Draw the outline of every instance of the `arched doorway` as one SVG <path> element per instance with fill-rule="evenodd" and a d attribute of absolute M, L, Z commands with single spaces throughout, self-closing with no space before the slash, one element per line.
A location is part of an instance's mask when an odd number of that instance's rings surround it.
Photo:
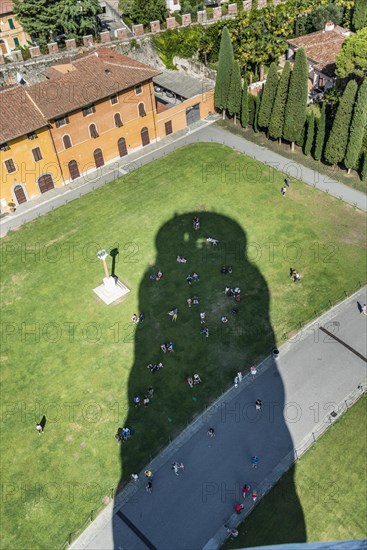
<path fill-rule="evenodd" d="M 126 142 L 125 138 L 121 137 L 118 141 L 118 145 L 119 155 L 121 157 L 126 156 L 128 153 L 127 149 Z"/>
<path fill-rule="evenodd" d="M 68 164 L 69 171 L 70 177 L 73 180 L 79 177 L 80 177 L 80 175 L 78 165 L 76 161 L 75 160 L 71 160 Z"/>
<path fill-rule="evenodd" d="M 14 193 L 16 200 L 18 204 L 19 205 L 23 203 L 27 202 L 27 199 L 22 185 L 19 184 L 14 187 Z"/>
<path fill-rule="evenodd" d="M 54 184 L 53 179 L 51 174 L 43 174 L 38 180 L 38 184 L 40 191 L 42 194 L 54 188 Z"/>
<path fill-rule="evenodd" d="M 93 154 L 94 154 L 94 159 L 96 167 L 97 168 L 98 168 L 104 165 L 104 160 L 102 152 L 103 151 L 99 148 L 95 150 Z"/>
<path fill-rule="evenodd" d="M 149 136 L 149 132 L 147 127 L 144 127 L 141 131 L 141 136 L 142 146 L 145 146 L 149 144 L 150 142 Z"/>

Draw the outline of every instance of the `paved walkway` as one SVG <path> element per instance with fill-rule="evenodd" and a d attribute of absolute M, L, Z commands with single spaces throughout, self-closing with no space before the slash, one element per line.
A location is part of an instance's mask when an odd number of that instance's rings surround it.
<path fill-rule="evenodd" d="M 130 483 L 114 504 L 110 504 L 72 546 L 73 550 L 113 550 L 143 550 L 147 548 L 163 550 L 217 550 L 228 535 L 224 524 L 235 525 L 242 518 L 233 514 L 233 506 L 240 500 L 240 488 L 246 482 L 257 488 L 260 499 L 294 461 L 295 449 L 305 450 L 308 442 L 313 441 L 313 433 L 324 428 L 326 423 L 332 422 L 331 411 L 338 411 L 341 404 L 352 404 L 351 395 L 356 396 L 366 390 L 367 342 L 367 317 L 360 313 L 357 306 L 367 302 L 367 288 L 365 287 L 302 330 L 294 339 L 280 347 L 280 358 L 276 361 L 269 357 L 258 368 L 254 381 L 247 375 L 238 387 L 229 390 L 186 430 L 158 457 L 148 466 L 155 473 L 153 495 L 146 494 L 142 473 L 137 484 Z M 185 471 L 176 477 L 171 468 L 173 460 L 185 463 Z M 249 513 L 254 506 L 250 498 L 246 498 L 242 517 Z M 255 454 L 261 458 L 258 469 L 251 469 L 250 458 Z M 263 399 L 263 407 L 260 414 L 256 414 L 254 403 L 257 398 Z M 287 495 L 298 508 L 302 523 L 302 507 L 295 495 Z M 215 428 L 216 436 L 211 440 L 206 434 L 209 427 Z"/>
<path fill-rule="evenodd" d="M 122 158 L 107 164 L 103 167 L 88 174 L 63 187 L 54 189 L 35 199 L 19 206 L 15 214 L 3 217 L 0 221 L 0 237 L 5 236 L 9 230 L 14 229 L 87 193 L 113 180 L 169 153 L 185 145 L 200 142 L 214 142 L 224 144 L 248 155 L 271 167 L 279 170 L 290 177 L 296 177 L 304 182 L 330 194 L 362 210 L 367 211 L 367 196 L 363 193 L 303 166 L 267 149 L 213 125 L 214 119 L 207 121 L 201 121 L 184 130 Z"/>

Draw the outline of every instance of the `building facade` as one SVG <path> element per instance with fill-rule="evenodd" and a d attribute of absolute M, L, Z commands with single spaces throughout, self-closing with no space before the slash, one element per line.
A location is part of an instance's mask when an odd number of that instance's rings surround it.
<path fill-rule="evenodd" d="M 6 57 L 10 54 L 10 52 L 20 46 L 26 46 L 28 42 L 31 42 L 29 35 L 23 30 L 23 28 L 16 18 L 13 9 L 13 4 L 11 0 L 0 0 L 0 53 Z"/>
<path fill-rule="evenodd" d="M 179 131 L 214 112 L 213 86 L 200 93 L 201 85 L 193 86 L 191 81 L 185 86 L 169 80 L 167 85 L 180 86 L 180 95 L 166 91 L 174 100 L 159 99 L 156 92 L 157 86 L 152 79 L 160 75 L 160 71 L 102 46 L 97 50 L 77 57 L 67 63 L 61 62 L 44 71 L 45 80 L 32 86 L 16 86 L 0 91 L 2 115 L 0 122 L 0 201 L 3 212 L 12 203 L 19 205 L 52 189 L 69 183 L 125 156 L 172 133 Z"/>

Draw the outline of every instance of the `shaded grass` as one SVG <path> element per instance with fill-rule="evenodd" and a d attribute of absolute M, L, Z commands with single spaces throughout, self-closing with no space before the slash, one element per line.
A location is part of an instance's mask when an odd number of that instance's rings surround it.
<path fill-rule="evenodd" d="M 298 534 L 299 530 L 303 531 L 305 523 L 307 531 L 307 542 L 361 539 L 367 537 L 367 520 L 366 456 L 367 452 L 365 425 L 367 398 L 365 395 L 322 437 L 280 481 L 258 505 L 253 512 L 239 527 L 239 537 L 225 545 L 226 549 L 299 542 Z M 298 517 L 297 510 L 289 496 L 297 494 L 303 510 L 303 518 Z"/>
<path fill-rule="evenodd" d="M 1 362 L 3 413 L 1 461 L 3 488 L 2 511 L 2 547 L 48 548 L 60 544 L 94 511 L 117 484 L 121 474 L 120 451 L 113 437 L 118 427 L 133 420 L 137 435 L 123 449 L 123 480 L 128 479 L 132 469 L 138 470 L 174 435 L 232 382 L 234 372 L 267 354 L 274 337 L 279 343 L 285 326 L 288 331 L 326 305 L 365 280 L 365 214 L 296 181 L 284 201 L 279 192 L 284 177 L 278 172 L 271 184 L 264 176 L 254 183 L 245 176 L 252 159 L 219 145 L 196 143 L 109 184 L 13 232 L 2 241 L 1 283 L 2 297 L 1 320 L 3 328 Z M 225 216 L 241 228 L 247 238 L 248 266 L 261 275 L 260 294 L 249 285 L 242 333 L 218 341 L 213 337 L 207 359 L 203 340 L 191 330 L 187 312 L 179 319 L 189 327 L 185 340 L 179 335 L 179 323 L 174 329 L 165 311 L 174 305 L 163 303 L 175 291 L 183 309 L 188 288 L 167 279 L 167 295 L 155 296 L 152 286 L 141 304 L 139 293 L 148 274 L 157 270 L 156 236 L 163 225 L 176 216 L 189 212 L 215 212 L 224 217 L 219 226 L 202 228 L 230 244 L 233 237 Z M 182 355 L 176 354 L 181 379 L 170 365 L 153 380 L 143 364 L 144 375 L 131 377 L 137 357 L 134 353 L 154 338 L 159 341 L 170 337 L 181 340 Z M 102 280 L 103 269 L 96 257 L 97 249 L 119 247 L 116 274 L 132 290 L 122 304 L 105 307 L 91 291 Z M 185 363 L 186 348 L 204 359 L 200 371 L 209 381 L 190 396 L 177 386 L 188 367 Z M 215 275 L 209 259 L 200 268 L 207 281 L 208 311 L 213 317 L 222 305 L 214 288 L 218 287 L 218 257 L 214 259 Z M 158 395 L 147 410 L 130 411 L 132 379 L 140 393 L 153 381 Z M 146 303 L 162 310 L 162 325 L 149 326 L 150 312 L 145 310 L 146 322 L 137 333 L 129 318 Z M 177 275 L 182 266 L 174 262 L 180 252 L 174 239 L 165 238 L 165 266 Z M 270 320 L 270 334 L 251 324 L 251 314 L 258 308 Z M 288 281 L 289 265 L 299 268 L 303 279 L 297 287 Z M 45 435 L 38 436 L 33 425 L 45 414 L 48 420 Z M 207 161 L 218 166 L 214 174 L 203 177 Z M 238 167 L 240 176 L 223 174 L 222 167 Z M 225 359 L 225 366 L 218 375 L 215 358 Z M 260 173 L 265 166 L 254 162 Z M 223 263 L 241 263 L 241 258 Z"/>

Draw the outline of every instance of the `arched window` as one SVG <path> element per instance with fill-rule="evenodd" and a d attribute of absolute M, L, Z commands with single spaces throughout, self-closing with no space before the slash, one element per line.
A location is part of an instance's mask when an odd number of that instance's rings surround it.
<path fill-rule="evenodd" d="M 77 162 L 75 160 L 71 160 L 68 164 L 70 179 L 73 180 L 79 177 L 80 175 L 80 174 Z"/>
<path fill-rule="evenodd" d="M 139 116 L 143 117 L 146 116 L 146 112 L 144 102 L 143 104 L 142 102 L 138 104 L 138 108 Z"/>
<path fill-rule="evenodd" d="M 144 127 L 141 131 L 141 137 L 142 145 L 144 146 L 149 144 L 150 142 L 149 136 L 149 132 L 147 127 Z"/>
<path fill-rule="evenodd" d="M 19 205 L 28 201 L 26 196 L 22 185 L 19 184 L 14 187 L 14 193 L 16 200 L 18 204 Z"/>
<path fill-rule="evenodd" d="M 54 184 L 53 179 L 51 174 L 43 174 L 38 180 L 38 184 L 40 191 L 42 194 L 48 191 L 49 190 L 54 188 Z"/>
<path fill-rule="evenodd" d="M 114 116 L 114 119 L 115 127 L 119 128 L 123 126 L 120 113 L 116 113 Z"/>
<path fill-rule="evenodd" d="M 94 151 L 94 157 L 96 168 L 98 168 L 104 165 L 104 160 L 102 152 L 103 151 L 99 148 Z"/>
<path fill-rule="evenodd" d="M 89 131 L 91 138 L 98 138 L 99 136 L 96 125 L 95 124 L 91 124 L 89 127 Z"/>
<path fill-rule="evenodd" d="M 63 139 L 64 150 L 72 147 L 72 144 L 71 139 L 69 135 L 64 135 L 62 139 Z"/>
<path fill-rule="evenodd" d="M 126 156 L 128 153 L 125 138 L 121 137 L 118 141 L 118 145 L 119 155 L 121 157 Z"/>

